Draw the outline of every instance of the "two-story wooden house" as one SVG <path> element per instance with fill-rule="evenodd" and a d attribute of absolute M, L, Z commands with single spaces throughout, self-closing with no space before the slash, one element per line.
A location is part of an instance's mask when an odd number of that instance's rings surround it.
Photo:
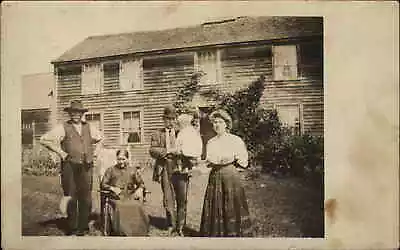
<path fill-rule="evenodd" d="M 66 52 L 53 62 L 57 80 L 56 87 L 58 121 L 65 119 L 63 108 L 68 105 L 71 99 L 81 99 L 89 111 L 85 118 L 100 128 L 104 134 L 106 146 L 112 147 L 131 146 L 136 158 L 147 158 L 150 134 L 156 129 L 162 126 L 162 112 L 165 105 L 173 102 L 178 88 L 188 81 L 194 73 L 201 71 L 206 74 L 199 80 L 203 90 L 217 88 L 223 91 L 234 91 L 246 86 L 263 74 L 266 78 L 266 87 L 262 102 L 267 108 L 277 107 L 281 119 L 289 125 L 299 122 L 301 131 L 323 135 L 323 21 L 321 17 L 239 17 L 226 20 L 205 23 L 196 26 L 156 31 L 149 31 L 89 37 Z M 205 111 L 210 100 L 204 100 L 199 96 L 194 98 Z"/>

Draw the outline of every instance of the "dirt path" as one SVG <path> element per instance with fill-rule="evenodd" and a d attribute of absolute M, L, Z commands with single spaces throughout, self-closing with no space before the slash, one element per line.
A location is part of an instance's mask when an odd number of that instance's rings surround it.
<path fill-rule="evenodd" d="M 295 179 L 279 179 L 268 176 L 262 176 L 258 179 L 245 181 L 246 192 L 255 228 L 256 236 L 261 237 L 323 237 L 323 217 L 321 192 L 307 188 Z M 61 190 L 58 177 L 32 176 L 24 176 L 22 180 L 22 229 L 23 235 L 63 235 L 64 219 L 60 217 L 58 210 L 58 203 L 61 197 Z M 190 182 L 189 192 L 187 226 L 188 226 L 188 235 L 195 236 L 199 229 L 204 193 L 208 178 L 208 174 L 195 173 Z M 162 197 L 160 185 L 151 181 L 151 171 L 146 171 L 142 174 L 151 193 L 145 208 L 150 217 L 150 236 L 167 236 L 164 227 L 164 210 L 162 206 Z M 101 235 L 98 230 L 93 230 L 90 235 Z"/>

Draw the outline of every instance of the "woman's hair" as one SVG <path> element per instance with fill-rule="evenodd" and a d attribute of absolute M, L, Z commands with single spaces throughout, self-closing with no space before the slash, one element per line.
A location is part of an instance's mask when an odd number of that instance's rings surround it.
<path fill-rule="evenodd" d="M 124 149 L 119 149 L 121 150 L 117 150 L 116 155 L 117 156 L 121 154 L 125 154 L 123 155 L 127 158 L 129 158 L 129 154 L 128 150 Z"/>
<path fill-rule="evenodd" d="M 216 118 L 221 118 L 225 121 L 226 125 L 228 131 L 232 129 L 232 119 L 230 115 L 224 110 L 220 109 L 211 113 L 210 116 L 209 115 L 211 121 Z"/>

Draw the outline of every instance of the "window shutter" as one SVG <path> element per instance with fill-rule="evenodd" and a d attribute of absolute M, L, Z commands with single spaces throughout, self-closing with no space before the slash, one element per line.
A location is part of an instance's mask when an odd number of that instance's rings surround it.
<path fill-rule="evenodd" d="M 219 61 L 220 57 L 217 53 L 219 52 L 215 50 L 216 51 L 211 51 L 197 52 L 195 57 L 196 69 L 205 73 L 205 74 L 201 79 L 201 84 L 213 84 L 217 83 L 219 79 L 218 75 L 220 74 L 220 67 L 221 65 Z"/>
<path fill-rule="evenodd" d="M 125 90 L 140 89 L 142 88 L 142 72 L 143 74 L 142 66 L 142 62 L 141 58 L 136 60 L 132 60 L 126 61 L 122 63 L 120 80 L 120 84 L 121 90 Z"/>
<path fill-rule="evenodd" d="M 96 94 L 101 92 L 101 84 L 102 80 L 101 65 L 97 64 L 86 64 L 83 66 L 82 79 L 82 94 Z"/>

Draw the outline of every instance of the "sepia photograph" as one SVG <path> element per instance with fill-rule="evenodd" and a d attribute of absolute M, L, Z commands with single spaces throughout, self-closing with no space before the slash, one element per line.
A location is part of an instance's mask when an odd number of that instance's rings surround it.
<path fill-rule="evenodd" d="M 327 20 L 323 14 L 272 14 L 242 7 L 251 3 L 237 2 L 225 11 L 221 3 L 180 3 L 167 1 L 149 3 L 91 3 L 65 2 L 13 3 L 5 7 L 20 17 L 26 14 L 27 20 L 40 20 L 36 29 L 25 28 L 16 38 L 32 39 L 20 44 L 20 68 L 13 68 L 15 82 L 19 83 L 20 96 L 16 99 L 18 112 L 18 154 L 20 186 L 20 232 L 24 239 L 40 236 L 53 236 L 62 239 L 84 239 L 161 238 L 169 240 L 226 238 L 261 239 L 307 239 L 324 240 L 327 234 L 327 222 L 334 226 L 338 210 L 347 212 L 337 196 L 327 195 L 327 181 L 342 175 L 327 175 L 326 167 L 327 103 L 327 84 L 327 47 L 334 39 L 326 32 Z M 343 247 L 339 239 L 330 247 Z M 25 25 L 21 18 L 17 25 Z"/>
<path fill-rule="evenodd" d="M 128 33 L 93 35 L 89 33 L 83 41 L 73 45 L 58 57 L 50 61 L 54 71 L 23 76 L 22 86 L 22 235 L 67 235 L 244 237 L 324 237 L 323 210 L 323 155 L 323 17 L 309 17 L 239 16 L 204 21 L 196 25 Z"/>

